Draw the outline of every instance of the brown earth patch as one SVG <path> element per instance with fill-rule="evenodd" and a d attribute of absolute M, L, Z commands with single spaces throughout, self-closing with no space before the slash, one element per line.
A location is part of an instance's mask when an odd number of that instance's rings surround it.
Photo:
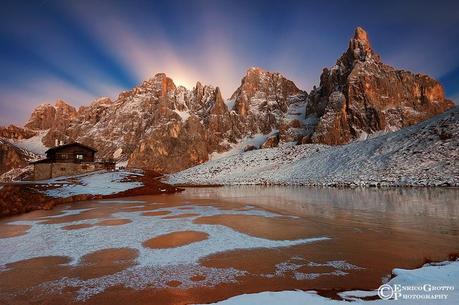
<path fill-rule="evenodd" d="M 69 225 L 62 227 L 62 229 L 67 230 L 75 230 L 93 227 L 96 226 L 115 226 L 127 224 L 133 222 L 129 219 L 107 219 L 98 222 L 94 224 L 81 224 Z"/>
<path fill-rule="evenodd" d="M 140 212 L 156 210 L 161 208 L 163 206 L 159 206 L 155 204 L 148 204 L 146 205 L 130 207 L 127 207 L 121 208 L 122 211 L 127 212 Z"/>
<path fill-rule="evenodd" d="M 0 238 L 7 238 L 19 236 L 26 234 L 31 227 L 30 225 L 25 225 L 5 224 L 0 224 Z"/>
<path fill-rule="evenodd" d="M 143 242 L 143 246 L 146 248 L 157 249 L 169 248 L 173 248 L 182 246 L 201 241 L 207 239 L 209 235 L 205 232 L 193 231 L 182 231 L 178 232 L 174 232 L 162 235 L 155 237 Z"/>
<path fill-rule="evenodd" d="M 185 218 L 198 216 L 201 214 L 191 213 L 186 213 L 184 214 L 174 215 L 162 217 L 164 219 L 170 219 Z"/>
<path fill-rule="evenodd" d="M 171 211 L 155 211 L 151 212 L 146 212 L 142 213 L 142 216 L 161 216 L 166 215 L 171 213 Z"/>

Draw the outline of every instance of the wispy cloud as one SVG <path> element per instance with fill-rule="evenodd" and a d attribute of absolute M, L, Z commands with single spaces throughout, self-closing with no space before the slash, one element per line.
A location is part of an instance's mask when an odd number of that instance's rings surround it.
<path fill-rule="evenodd" d="M 221 87 L 223 95 L 230 96 L 240 82 L 242 61 L 237 59 L 231 45 L 223 33 L 209 24 L 205 25 L 196 37 L 194 44 L 200 46 L 200 48 L 190 46 L 186 51 L 173 44 L 172 37 L 168 37 L 161 26 L 150 20 L 146 26 L 151 27 L 151 31 L 146 32 L 132 26 L 132 20 L 115 9 L 110 10 L 108 18 L 100 18 L 98 10 L 88 12 L 85 7 L 77 6 L 67 13 L 73 14 L 74 18 L 93 35 L 93 39 L 101 43 L 106 51 L 116 59 L 140 81 L 151 77 L 158 72 L 163 72 L 169 75 L 179 85 L 183 85 L 190 89 L 199 81 Z M 212 23 L 210 17 L 204 21 Z"/>
<path fill-rule="evenodd" d="M 298 87 L 308 90 L 318 83 L 322 67 L 331 66 L 346 48 L 353 29 L 357 25 L 368 25 L 373 43 L 385 62 L 399 67 L 433 75 L 438 78 L 449 72 L 450 67 L 457 66 L 459 28 L 453 3 L 433 9 L 433 4 L 420 5 L 414 12 L 410 1 L 393 2 L 396 8 L 385 4 L 338 1 L 321 5 L 287 0 L 281 3 L 274 1 L 225 2 L 221 1 L 163 1 L 153 2 L 140 0 L 132 2 L 114 1 L 82 1 L 67 2 L 48 1 L 42 5 L 24 4 L 11 4 L 0 13 L 0 69 L 5 72 L 0 77 L 0 123 L 23 121 L 35 105 L 61 97 L 76 105 L 87 104 L 97 96 L 114 96 L 161 71 L 167 74 L 178 84 L 191 89 L 197 81 L 221 87 L 224 97 L 228 98 L 240 84 L 241 78 L 249 66 L 260 66 L 268 70 L 280 72 L 296 83 Z M 454 82 L 446 82 L 447 92 L 455 94 Z M 344 13 L 349 18 L 340 18 Z"/>
<path fill-rule="evenodd" d="M 79 87 L 50 75 L 45 74 L 35 79 L 29 79 L 27 82 L 20 84 L 20 88 L 11 86 L 0 86 L 0 125 L 5 125 L 11 123 L 22 125 L 27 119 L 32 109 L 40 104 L 45 103 L 54 104 L 57 99 L 61 99 L 75 106 L 84 105 L 88 104 L 96 98 L 100 96 L 84 90 Z M 107 92 L 106 96 L 114 98 L 114 94 L 121 91 L 121 88 L 108 86 L 110 85 L 101 84 L 97 86 L 101 92 Z"/>

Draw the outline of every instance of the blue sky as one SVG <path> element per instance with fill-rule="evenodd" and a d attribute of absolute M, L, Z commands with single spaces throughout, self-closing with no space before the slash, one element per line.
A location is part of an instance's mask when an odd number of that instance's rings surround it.
<path fill-rule="evenodd" d="M 355 26 L 363 26 L 368 32 L 374 48 L 386 63 L 400 68 L 431 75 L 442 82 L 449 97 L 459 101 L 459 1 L 314 1 L 173 1 L 121 1 L 85 0 L 73 1 L 57 0 L 18 1 L 2 1 L 0 16 L 0 125 L 24 122 L 36 105 L 61 98 L 76 106 L 87 104 L 99 96 L 116 97 L 120 91 L 128 89 L 159 72 L 165 72 L 178 84 L 191 88 L 198 80 L 204 83 L 220 86 L 225 98 L 229 98 L 238 85 L 248 66 L 259 66 L 268 70 L 280 72 L 306 90 L 317 84 L 322 68 L 332 66 L 345 50 Z"/>

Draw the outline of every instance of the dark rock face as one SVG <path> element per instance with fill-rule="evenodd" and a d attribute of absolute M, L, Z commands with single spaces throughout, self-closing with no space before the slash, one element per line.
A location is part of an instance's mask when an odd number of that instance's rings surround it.
<path fill-rule="evenodd" d="M 166 128 L 160 129 L 156 133 L 142 141 L 139 147 L 134 150 L 129 159 L 129 166 L 135 167 L 155 169 L 165 172 L 173 172 L 179 169 L 189 167 L 207 161 L 209 152 L 206 140 L 207 132 L 197 117 L 193 115 L 184 122 L 177 121 L 169 123 Z"/>
<path fill-rule="evenodd" d="M 405 71 L 395 69 L 381 62 L 380 57 L 373 51 L 366 32 L 361 28 L 357 28 L 347 50 L 338 60 L 335 66 L 330 69 L 324 69 L 320 79 L 320 88 L 313 90 L 310 94 L 306 112 L 309 116 L 318 118 L 318 122 L 313 133 L 310 137 L 311 142 L 335 145 L 347 143 L 355 139 L 364 138 L 369 134 L 379 131 L 393 131 L 416 123 L 425 120 L 454 106 L 452 102 L 445 99 L 442 86 L 435 80 L 425 75 L 415 74 Z"/>

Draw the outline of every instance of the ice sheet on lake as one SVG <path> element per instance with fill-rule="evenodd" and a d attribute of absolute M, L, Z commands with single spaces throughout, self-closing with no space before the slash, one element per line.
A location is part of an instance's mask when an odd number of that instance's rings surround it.
<path fill-rule="evenodd" d="M 221 225 L 193 224 L 193 219 L 203 216 L 239 214 L 274 217 L 282 215 L 263 210 L 252 209 L 244 210 L 226 210 L 211 206 L 194 206 L 188 205 L 186 210 L 181 206 L 170 208 L 161 208 L 153 211 L 171 211 L 166 216 L 186 214 L 199 214 L 192 217 L 165 219 L 160 216 L 142 216 L 143 211 L 125 212 L 115 212 L 109 217 L 128 219 L 133 222 L 121 225 L 107 227 L 99 226 L 74 230 L 63 230 L 62 227 L 72 224 L 94 224 L 102 219 L 80 220 L 57 224 L 48 224 L 42 223 L 47 217 L 37 220 L 23 220 L 10 223 L 15 224 L 28 224 L 33 226 L 25 235 L 0 239 L 0 267 L 6 264 L 36 257 L 51 256 L 66 256 L 72 258 L 71 264 L 77 265 L 81 257 L 95 251 L 113 248 L 133 248 L 139 251 L 136 265 L 115 274 L 88 280 L 73 278 L 67 278 L 42 284 L 48 289 L 59 290 L 65 287 L 79 287 L 78 298 L 84 300 L 113 286 L 123 285 L 137 289 L 148 287 L 165 287 L 170 280 L 179 280 L 183 289 L 203 285 L 210 286 L 225 282 L 234 281 L 237 276 L 243 275 L 247 272 L 229 268 L 210 268 L 199 265 L 199 259 L 220 252 L 241 249 L 286 247 L 329 239 L 323 236 L 291 240 L 272 240 L 250 236 Z M 144 241 L 157 236 L 178 231 L 188 230 L 204 232 L 208 234 L 208 239 L 179 247 L 163 249 L 149 249 L 142 246 Z M 77 214 L 84 210 L 64 210 L 62 214 L 51 217 L 54 218 Z M 206 278 L 198 283 L 191 281 L 190 277 L 197 274 L 204 274 Z"/>
<path fill-rule="evenodd" d="M 33 226 L 25 235 L 9 238 L 0 239 L 0 265 L 35 257 L 50 256 L 67 256 L 72 258 L 74 264 L 78 263 L 79 258 L 91 252 L 111 248 L 123 248 L 127 247 L 139 250 L 138 263 L 142 266 L 165 266 L 173 264 L 180 264 L 195 263 L 201 258 L 214 253 L 237 249 L 285 247 L 328 239 L 324 236 L 292 240 L 272 240 L 250 236 L 233 230 L 223 225 L 215 225 L 195 224 L 191 221 L 196 217 L 226 214 L 236 214 L 272 217 L 281 215 L 261 210 L 245 210 L 239 211 L 223 210 L 210 206 L 186 206 L 191 208 L 183 211 L 180 207 L 170 208 L 162 208 L 154 211 L 166 210 L 173 212 L 167 216 L 186 214 L 199 214 L 199 216 L 171 219 L 164 219 L 160 217 L 142 216 L 142 212 L 119 212 L 112 214 L 112 217 L 132 220 L 132 222 L 123 225 L 106 227 L 100 226 L 67 231 L 60 228 L 72 224 L 94 224 L 102 219 L 91 219 L 68 222 L 61 224 L 44 224 L 42 220 L 20 221 L 12 223 L 29 224 Z M 178 231 L 188 231 L 186 230 L 201 231 L 209 234 L 209 239 L 175 248 L 163 249 L 146 249 L 141 245 L 144 241 L 157 236 Z M 81 210 L 73 210 L 64 212 L 68 215 L 78 214 Z"/>

